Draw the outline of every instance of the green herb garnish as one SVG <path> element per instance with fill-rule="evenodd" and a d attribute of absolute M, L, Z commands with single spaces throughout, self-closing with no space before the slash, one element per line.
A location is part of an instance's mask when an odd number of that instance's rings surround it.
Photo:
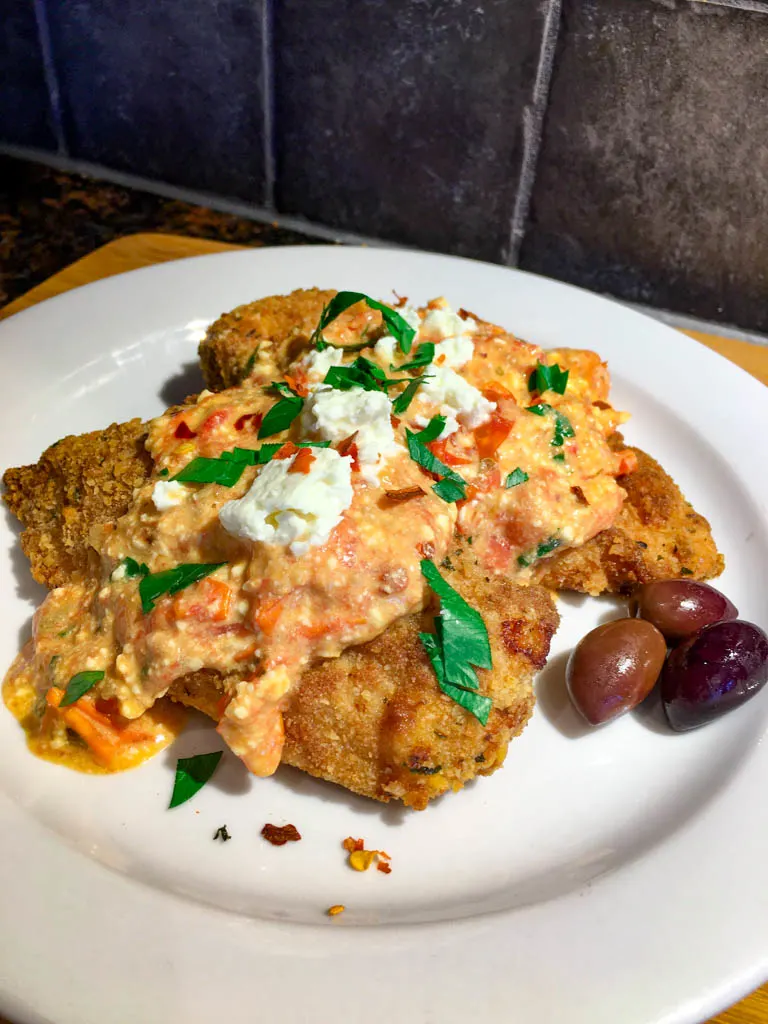
<path fill-rule="evenodd" d="M 556 423 L 553 438 L 550 444 L 553 446 L 561 446 L 566 438 L 570 438 L 574 436 L 574 431 L 570 422 L 566 416 L 558 410 L 555 410 L 555 419 Z"/>
<path fill-rule="evenodd" d="M 390 334 L 397 340 L 402 353 L 409 354 L 416 331 L 394 310 L 362 293 L 349 291 L 341 291 L 324 307 L 317 326 L 309 341 L 321 352 L 327 345 L 322 336 L 323 330 L 344 311 L 360 301 L 365 302 L 370 308 L 380 312 Z"/>
<path fill-rule="evenodd" d="M 569 376 L 569 370 L 564 370 L 557 364 L 550 366 L 537 362 L 536 368 L 530 375 L 528 382 L 528 391 L 543 394 L 546 390 L 551 390 L 561 395 L 565 393 Z"/>
<path fill-rule="evenodd" d="M 553 455 L 553 461 L 564 462 L 565 462 L 565 455 L 563 452 Z"/>
<path fill-rule="evenodd" d="M 222 756 L 222 751 L 216 751 L 211 753 L 197 755 L 187 758 L 180 758 L 177 762 L 176 774 L 169 809 L 177 807 L 190 799 L 207 783 L 214 773 Z"/>
<path fill-rule="evenodd" d="M 536 557 L 541 558 L 562 545 L 562 540 L 554 536 L 539 544 L 536 550 Z"/>
<path fill-rule="evenodd" d="M 279 381 L 273 383 L 267 390 L 276 392 L 282 396 L 278 402 L 269 409 L 262 422 L 257 434 L 258 440 L 268 437 L 287 429 L 293 421 L 301 412 L 304 404 L 304 399 L 291 390 L 287 382 Z"/>
<path fill-rule="evenodd" d="M 508 475 L 505 482 L 505 488 L 509 489 L 529 481 L 529 476 L 519 467 L 518 467 L 510 473 Z"/>
<path fill-rule="evenodd" d="M 247 378 L 253 370 L 258 352 L 258 345 L 253 351 L 246 362 L 243 369 L 242 375 L 240 379 L 241 382 Z"/>
<path fill-rule="evenodd" d="M 393 410 L 396 415 L 401 415 L 407 410 L 416 394 L 421 384 L 428 376 L 422 375 L 411 380 L 407 387 L 404 390 L 393 402 Z"/>
<path fill-rule="evenodd" d="M 419 347 L 413 360 L 398 367 L 391 365 L 390 368 L 393 371 L 401 371 L 419 368 L 427 365 L 432 362 L 434 357 L 435 345 L 431 342 L 424 342 Z"/>
<path fill-rule="evenodd" d="M 411 766 L 406 764 L 402 767 L 406 767 L 411 773 L 424 775 L 428 776 L 438 774 L 442 769 L 442 765 L 429 766 L 425 765 L 417 766 Z"/>
<path fill-rule="evenodd" d="M 562 446 L 565 438 L 569 438 L 574 436 L 574 430 L 569 420 L 563 413 L 546 403 L 537 403 L 537 404 L 527 407 L 527 411 L 539 416 L 543 416 L 549 412 L 553 412 L 555 416 L 555 428 L 552 441 L 549 443 L 553 446 Z"/>
<path fill-rule="evenodd" d="M 444 500 L 449 502 L 460 500 L 466 497 L 466 481 L 436 457 L 422 441 L 420 435 L 405 429 L 406 441 L 410 457 L 425 470 L 442 478 L 440 484 L 452 481 L 454 488 L 443 488 L 438 492 L 439 483 L 433 490 Z"/>
<path fill-rule="evenodd" d="M 225 842 L 231 839 L 231 835 L 229 834 L 227 826 L 223 825 L 218 828 L 214 834 L 213 837 L 214 840 L 220 839 L 221 841 Z"/>
<path fill-rule="evenodd" d="M 167 467 L 163 467 L 158 473 L 158 476 L 162 478 L 162 477 L 166 477 L 169 475 L 169 471 Z"/>
<path fill-rule="evenodd" d="M 359 356 L 351 365 L 334 366 L 329 369 L 323 382 L 337 390 L 348 390 L 355 387 L 359 387 L 365 390 L 386 392 L 389 388 L 404 383 L 410 383 L 412 378 L 388 378 L 381 368 L 363 356 Z"/>
<path fill-rule="evenodd" d="M 427 444 L 439 438 L 445 427 L 446 421 L 446 417 L 442 415 L 438 415 L 431 418 L 427 426 L 423 429 L 415 434 L 416 439 L 423 444 Z"/>
<path fill-rule="evenodd" d="M 237 460 L 233 458 L 226 459 L 222 457 L 217 458 L 195 457 L 182 470 L 173 477 L 174 481 L 189 483 L 215 483 L 227 487 L 232 487 L 238 482 L 246 466 L 246 462 Z"/>
<path fill-rule="evenodd" d="M 460 484 L 450 479 L 443 479 L 433 486 L 432 491 L 446 503 L 451 503 L 466 499 L 466 494 L 464 481 Z"/>
<path fill-rule="evenodd" d="M 201 580 L 227 563 L 187 563 L 179 565 L 172 569 L 150 574 L 141 579 L 139 586 L 139 595 L 141 600 L 143 613 L 147 614 L 154 609 L 157 598 L 165 594 L 172 595 Z"/>
<path fill-rule="evenodd" d="M 695 575 L 693 571 L 686 567 L 680 567 L 680 576 L 690 576 Z"/>
<path fill-rule="evenodd" d="M 139 564 L 133 557 L 128 556 L 122 561 L 118 567 L 124 569 L 124 578 L 130 578 L 143 577 L 149 575 L 150 570 L 145 563 Z"/>
<path fill-rule="evenodd" d="M 532 563 L 534 559 L 530 556 L 522 555 L 517 556 L 517 562 L 520 567 L 529 567 Z"/>
<path fill-rule="evenodd" d="M 429 586 L 440 599 L 441 609 L 435 620 L 436 633 L 421 633 L 420 638 L 435 672 L 441 690 L 474 715 L 482 724 L 486 725 L 492 702 L 489 698 L 478 693 L 479 683 L 475 668 L 492 668 L 492 657 L 487 630 L 481 615 L 464 600 L 444 579 L 431 560 L 421 560 L 421 570 Z"/>
<path fill-rule="evenodd" d="M 67 686 L 59 706 L 61 707 L 73 704 L 89 691 L 99 682 L 104 678 L 106 672 L 99 670 L 94 671 L 85 671 L 78 673 L 71 678 Z"/>

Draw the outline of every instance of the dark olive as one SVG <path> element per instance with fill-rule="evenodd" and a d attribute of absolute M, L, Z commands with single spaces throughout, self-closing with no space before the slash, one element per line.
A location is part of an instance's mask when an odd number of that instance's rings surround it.
<path fill-rule="evenodd" d="M 597 725 L 608 721 L 634 708 L 646 697 L 653 687 L 661 671 L 666 653 L 666 646 L 663 636 L 652 624 L 642 619 L 624 618 L 599 626 L 584 637 L 572 652 L 567 666 L 566 681 L 573 703 L 590 724 Z"/>
<path fill-rule="evenodd" d="M 759 692 L 768 680 L 768 638 L 763 630 L 751 623 L 740 620 L 732 620 L 708 626 L 672 651 L 662 674 L 661 689 L 662 702 L 670 725 L 675 731 L 686 731 L 704 725 L 739 706 Z"/>
<path fill-rule="evenodd" d="M 738 611 L 726 596 L 708 584 L 682 579 L 674 579 L 648 583 L 641 587 L 637 594 L 638 616 L 654 624 L 666 638 L 673 640 L 681 639 L 692 635 L 704 627 L 720 621 L 738 618 Z"/>

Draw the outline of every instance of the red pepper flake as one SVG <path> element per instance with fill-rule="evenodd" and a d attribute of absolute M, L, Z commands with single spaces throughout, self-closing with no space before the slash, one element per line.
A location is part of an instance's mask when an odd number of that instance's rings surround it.
<path fill-rule="evenodd" d="M 400 423 L 400 419 L 393 414 L 390 414 L 390 422 L 393 429 L 395 430 L 399 427 Z"/>
<path fill-rule="evenodd" d="M 338 454 L 342 456 L 350 456 L 352 460 L 352 471 L 359 471 L 359 454 L 357 445 L 355 442 L 357 435 L 357 431 L 340 442 L 337 448 Z"/>
<path fill-rule="evenodd" d="M 392 870 L 390 864 L 385 861 L 380 860 L 376 866 L 377 870 L 385 874 L 389 874 Z"/>
<path fill-rule="evenodd" d="M 294 825 L 290 824 L 282 826 L 266 823 L 261 831 L 261 835 L 274 846 L 280 846 L 284 845 L 288 842 L 295 842 L 300 841 L 302 837 Z"/>
<path fill-rule="evenodd" d="M 280 449 L 279 448 L 273 457 L 274 460 L 279 460 L 288 459 L 301 450 L 292 442 L 289 441 L 284 443 Z"/>
<path fill-rule="evenodd" d="M 391 868 L 388 862 L 392 859 L 385 851 L 375 850 L 365 850 L 363 839 L 356 839 L 348 836 L 342 843 L 343 848 L 349 853 L 348 862 L 350 867 L 359 872 L 367 871 L 375 862 L 378 870 L 386 874 L 391 873 Z"/>
<path fill-rule="evenodd" d="M 309 474 L 312 465 L 317 458 L 310 448 L 300 448 L 288 472 L 292 474 L 294 473 Z"/>
<path fill-rule="evenodd" d="M 423 497 L 425 492 L 417 486 L 393 490 L 385 490 L 385 495 L 388 500 L 395 502 L 403 502 L 416 497 Z"/>
<path fill-rule="evenodd" d="M 394 309 L 401 308 L 407 304 L 408 300 L 408 296 L 400 296 L 393 288 L 393 293 L 396 301 L 392 304 Z"/>
<path fill-rule="evenodd" d="M 179 439 L 191 439 L 197 436 L 195 432 L 192 431 L 186 422 L 182 420 L 178 425 L 174 433 L 174 436 Z"/>
<path fill-rule="evenodd" d="M 264 413 L 259 412 L 255 413 L 245 414 L 243 416 L 239 417 L 234 426 L 237 431 L 242 431 L 250 420 L 251 422 L 251 428 L 256 431 L 260 428 L 264 417 Z"/>
<path fill-rule="evenodd" d="M 364 849 L 364 839 L 355 839 L 351 837 L 347 837 L 343 842 L 342 845 L 345 850 L 350 853 L 356 851 L 360 851 Z"/>

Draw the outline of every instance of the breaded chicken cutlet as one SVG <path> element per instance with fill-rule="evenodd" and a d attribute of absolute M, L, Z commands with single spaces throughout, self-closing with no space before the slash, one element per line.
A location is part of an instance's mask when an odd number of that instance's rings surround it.
<path fill-rule="evenodd" d="M 480 673 L 482 691 L 492 696 L 495 706 L 485 728 L 441 694 L 418 636 L 423 615 L 405 616 L 374 640 L 306 669 L 285 711 L 286 743 L 282 761 L 378 800 L 397 798 L 419 809 L 432 797 L 501 766 L 509 739 L 521 731 L 533 708 L 531 679 L 546 657 L 558 617 L 546 592 L 535 586 L 523 589 L 498 576 L 488 578 L 478 572 L 466 547 L 451 581 L 485 617 L 494 656 L 494 670 Z M 131 505 L 133 490 L 147 479 L 152 465 L 144 448 L 145 426 L 136 420 L 80 437 L 67 438 L 47 451 L 36 466 L 6 471 L 6 502 L 26 528 L 21 540 L 37 580 L 55 587 L 88 570 L 90 527 L 119 517 Z M 549 587 L 594 593 L 627 591 L 638 582 L 677 575 L 684 569 L 694 578 L 709 578 L 723 568 L 706 521 L 692 510 L 670 477 L 650 458 L 637 450 L 638 472 L 617 481 L 628 491 L 628 500 L 614 525 L 580 548 L 542 560 L 536 580 Z M 208 387 L 220 388 L 250 377 L 255 383 L 278 378 L 306 344 L 325 304 L 335 293 L 314 290 L 243 306 L 215 322 L 200 350 Z M 170 695 L 217 718 L 225 680 L 211 672 L 199 672 L 174 682 Z M 616 451 L 624 447 L 617 434 Z"/>
<path fill-rule="evenodd" d="M 502 765 L 509 741 L 522 731 L 534 708 L 532 677 L 545 663 L 559 618 L 547 592 L 539 587 L 522 588 L 468 569 L 467 574 L 453 573 L 450 583 L 481 611 L 487 625 L 495 668 L 479 671 L 480 688 L 495 704 L 485 727 L 440 692 L 418 635 L 425 627 L 425 615 L 406 616 L 369 643 L 346 651 L 337 659 L 320 662 L 305 672 L 284 714 L 286 740 L 282 762 L 376 800 L 399 799 L 414 809 L 423 809 L 429 800 L 450 789 L 455 790 L 479 774 L 489 774 Z M 134 488 L 149 473 L 139 420 L 77 437 L 67 437 L 47 451 L 38 464 L 5 472 L 6 502 L 13 513 L 27 526 L 21 538 L 36 579 L 49 587 L 61 586 L 87 571 L 89 559 L 88 536 L 91 526 L 117 518 L 129 508 Z M 185 677 L 172 685 L 168 695 L 218 720 L 224 679 L 206 670 Z M 44 515 L 39 506 L 41 492 L 47 499 Z"/>

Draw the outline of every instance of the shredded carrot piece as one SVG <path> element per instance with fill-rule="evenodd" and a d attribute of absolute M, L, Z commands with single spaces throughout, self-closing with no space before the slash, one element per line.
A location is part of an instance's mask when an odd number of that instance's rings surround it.
<path fill-rule="evenodd" d="M 108 768 L 114 766 L 121 748 L 130 743 L 149 737 L 136 723 L 126 721 L 122 728 L 116 727 L 114 720 L 97 709 L 92 701 L 82 698 L 71 705 L 61 708 L 60 704 L 65 692 L 57 687 L 51 687 L 46 694 L 46 702 L 64 722 L 66 726 L 78 734 L 89 747 L 95 759 Z"/>

